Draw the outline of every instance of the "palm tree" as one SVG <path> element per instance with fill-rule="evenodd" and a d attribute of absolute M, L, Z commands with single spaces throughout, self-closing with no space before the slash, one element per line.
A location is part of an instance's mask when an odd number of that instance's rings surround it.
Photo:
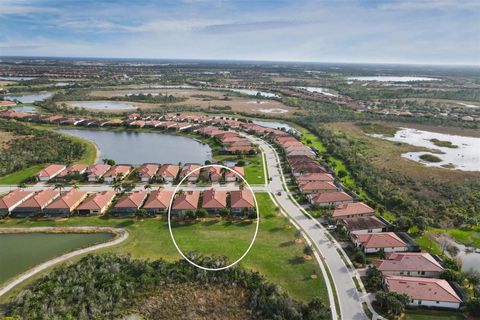
<path fill-rule="evenodd" d="M 79 188 L 78 184 L 76 180 L 72 180 L 72 184 L 71 184 L 73 189 L 78 189 Z"/>
<path fill-rule="evenodd" d="M 118 182 L 116 182 L 111 185 L 111 186 L 116 193 L 119 193 L 117 192 L 121 191 L 122 187 L 120 183 Z"/>
<path fill-rule="evenodd" d="M 102 159 L 103 164 L 107 164 L 107 163 L 109 159 L 105 158 Z"/>
<path fill-rule="evenodd" d="M 151 190 L 152 189 L 152 185 L 148 183 L 144 186 L 145 191 L 146 190 Z"/>
<path fill-rule="evenodd" d="M 21 189 L 26 188 L 26 183 L 22 182 L 18 184 L 17 187 Z"/>
<path fill-rule="evenodd" d="M 54 185 L 54 189 L 57 190 L 59 190 L 61 192 L 66 187 L 65 184 L 61 183 L 57 183 Z"/>

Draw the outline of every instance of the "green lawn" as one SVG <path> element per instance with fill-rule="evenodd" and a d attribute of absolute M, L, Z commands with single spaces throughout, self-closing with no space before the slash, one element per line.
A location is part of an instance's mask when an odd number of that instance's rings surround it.
<path fill-rule="evenodd" d="M 413 238 L 415 239 L 415 240 L 421 248 L 422 249 L 426 251 L 435 254 L 439 255 L 443 254 L 441 249 L 438 245 L 431 237 L 428 233 L 425 233 L 421 235 Z"/>
<path fill-rule="evenodd" d="M 271 282 L 278 284 L 294 297 L 307 302 L 314 297 L 319 296 L 328 303 L 327 293 L 319 266 L 313 261 L 304 261 L 302 251 L 304 246 L 295 244 L 295 228 L 279 213 L 275 211 L 275 207 L 267 193 L 256 193 L 260 211 L 260 227 L 256 242 L 247 256 L 240 262 L 241 266 L 258 271 L 267 277 Z M 0 221 L 0 227 L 59 226 L 79 226 L 83 225 L 94 226 L 112 226 L 126 228 L 130 233 L 130 237 L 123 243 L 112 248 L 105 248 L 100 252 L 112 252 L 124 254 L 131 254 L 133 258 L 148 259 L 164 258 L 168 260 L 175 260 L 180 258 L 169 235 L 167 222 L 158 218 L 141 221 L 133 219 L 111 219 L 104 217 L 74 217 L 64 221 L 48 221 L 8 220 Z M 249 239 L 242 238 L 238 241 L 224 241 L 218 240 L 234 230 L 234 235 L 246 235 L 250 236 L 251 232 L 248 227 L 240 227 L 236 224 L 228 225 L 221 223 L 213 225 L 199 223 L 193 226 L 187 226 L 175 228 L 176 239 L 195 239 L 183 243 L 188 247 L 195 248 L 195 242 L 199 242 L 205 245 L 204 252 L 210 252 L 216 254 L 223 254 L 234 258 L 247 247 Z M 312 280 L 310 276 L 314 271 L 319 277 Z M 211 238 L 218 239 L 212 242 Z"/>
<path fill-rule="evenodd" d="M 0 185 L 16 185 L 20 183 L 26 179 L 34 175 L 46 166 L 46 164 L 41 164 L 43 165 L 36 165 L 16 172 L 2 177 L 0 177 Z"/>
<path fill-rule="evenodd" d="M 456 312 L 448 311 L 444 311 L 422 310 L 408 310 L 405 315 L 404 320 L 462 320 L 467 319 L 461 314 Z"/>
<path fill-rule="evenodd" d="M 250 184 L 264 184 L 265 182 L 264 167 L 264 159 L 261 152 L 256 157 L 251 160 L 251 164 L 248 165 L 244 167 L 246 181 Z"/>
<path fill-rule="evenodd" d="M 480 227 L 477 227 L 471 230 L 449 229 L 448 232 L 455 240 L 456 241 L 469 246 L 473 246 L 477 248 L 480 248 Z"/>

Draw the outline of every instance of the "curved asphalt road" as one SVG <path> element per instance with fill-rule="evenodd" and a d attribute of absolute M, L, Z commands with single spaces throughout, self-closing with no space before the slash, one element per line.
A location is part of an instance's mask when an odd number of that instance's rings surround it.
<path fill-rule="evenodd" d="M 309 219 L 304 213 L 299 205 L 288 197 L 288 193 L 284 191 L 283 184 L 284 181 L 283 174 L 280 169 L 280 160 L 276 152 L 273 147 L 261 139 L 247 135 L 243 135 L 259 146 L 266 156 L 266 164 L 269 175 L 272 180 L 267 187 L 267 190 L 274 194 L 275 199 L 281 206 L 290 218 L 298 224 L 313 242 L 316 248 L 327 265 L 333 279 L 332 285 L 336 288 L 338 298 L 340 306 L 340 310 L 336 310 L 338 318 L 349 320 L 362 319 L 367 319 L 362 306 L 362 302 L 368 300 L 358 291 L 352 278 L 358 276 L 357 272 L 348 269 L 337 250 L 338 244 L 331 241 L 327 238 L 327 231 L 314 219 Z M 336 312 L 332 312 L 334 319 Z M 374 319 L 378 315 L 374 313 Z M 276 194 L 281 191 L 281 195 Z"/>

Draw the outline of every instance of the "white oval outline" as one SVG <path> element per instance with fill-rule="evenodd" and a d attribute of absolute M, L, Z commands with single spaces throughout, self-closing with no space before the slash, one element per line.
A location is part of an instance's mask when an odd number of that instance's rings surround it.
<path fill-rule="evenodd" d="M 259 211 L 257 200 L 254 191 L 244 177 L 234 170 L 228 167 L 221 165 L 215 164 L 211 164 L 202 166 L 190 172 L 178 183 L 170 200 L 168 211 L 168 222 L 169 232 L 172 240 L 177 250 L 184 259 L 194 266 L 201 269 L 208 271 L 219 271 L 227 269 L 235 265 L 241 261 L 249 252 L 253 245 L 256 239 L 258 232 L 260 220 Z M 248 188 L 252 194 L 255 203 L 257 219 L 256 227 L 254 235 L 247 249 L 242 256 L 232 263 L 226 266 L 218 268 L 208 268 L 197 264 L 186 257 L 177 244 L 173 235 L 171 224 L 171 210 L 175 196 L 179 188 L 185 180 L 189 176 L 193 173 L 209 167 L 218 167 L 223 168 L 229 170 L 233 172 L 241 178 Z"/>

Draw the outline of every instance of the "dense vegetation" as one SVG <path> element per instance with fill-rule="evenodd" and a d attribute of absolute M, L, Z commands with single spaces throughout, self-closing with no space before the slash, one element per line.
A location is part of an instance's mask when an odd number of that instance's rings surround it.
<path fill-rule="evenodd" d="M 335 135 L 332 131 L 324 127 L 319 127 L 315 115 L 302 120 L 301 124 L 318 135 L 325 146 L 328 154 L 340 159 L 345 163 L 356 183 L 356 192 L 365 191 L 372 200 L 369 204 L 379 209 L 380 212 L 387 211 L 393 212 L 397 217 L 401 217 L 409 225 L 415 224 L 422 229 L 430 225 L 442 227 L 460 226 L 465 225 L 472 226 L 477 224 L 480 218 L 480 181 L 470 180 L 455 182 L 442 182 L 431 180 L 416 180 L 393 171 L 376 168 L 363 154 L 364 145 L 357 140 L 346 136 Z"/>
<path fill-rule="evenodd" d="M 0 119 L 0 131 L 5 131 L 15 134 L 15 139 L 9 141 L 0 154 L 0 176 L 21 170 L 34 165 L 53 162 L 68 163 L 72 162 L 81 158 L 85 151 L 85 146 L 80 142 L 71 140 L 63 135 L 52 131 L 36 129 L 28 125 L 11 120 L 11 121 Z"/>
<path fill-rule="evenodd" d="M 171 263 L 160 260 L 156 261 L 134 260 L 126 256 L 104 255 L 89 255 L 75 264 L 57 269 L 36 282 L 32 287 L 23 291 L 7 305 L 7 315 L 25 319 L 109 319 L 134 312 L 144 307 L 144 302 L 154 296 L 160 296 L 163 289 L 178 285 L 188 285 L 220 288 L 227 291 L 233 288 L 242 288 L 247 290 L 247 308 L 254 319 L 329 319 L 329 309 L 318 299 L 314 299 L 307 305 L 293 300 L 277 286 L 266 282 L 260 274 L 234 267 L 221 271 L 207 271 L 194 267 L 184 260 Z M 217 268 L 226 265 L 227 260 L 190 254 L 189 258 L 206 267 Z"/>

